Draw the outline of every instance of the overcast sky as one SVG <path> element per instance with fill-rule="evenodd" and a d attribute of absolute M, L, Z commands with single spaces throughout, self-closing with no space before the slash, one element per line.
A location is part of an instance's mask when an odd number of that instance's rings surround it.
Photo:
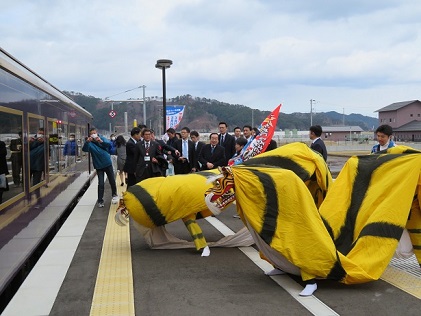
<path fill-rule="evenodd" d="M 54 0 L 1 0 L 0 21 L 0 46 L 58 88 L 103 98 L 117 94 L 116 99 L 142 98 L 142 88 L 125 93 L 120 93 L 146 84 L 146 96 L 162 96 L 162 72 L 154 67 L 158 59 L 172 59 L 173 65 L 166 72 L 167 98 L 188 94 L 196 97 L 203 97 L 263 110 L 271 110 L 282 102 L 282 113 L 310 112 L 310 100 L 314 99 L 314 112 L 335 111 L 346 114 L 357 113 L 377 117 L 375 111 L 394 102 L 421 99 L 421 2 L 414 0 L 272 0 Z"/>

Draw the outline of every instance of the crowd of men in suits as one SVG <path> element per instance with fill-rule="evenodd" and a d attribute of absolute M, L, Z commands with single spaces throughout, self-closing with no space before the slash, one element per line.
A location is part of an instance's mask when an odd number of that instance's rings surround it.
<path fill-rule="evenodd" d="M 218 126 L 220 133 L 211 133 L 209 136 L 209 144 L 199 140 L 201 135 L 196 131 L 192 131 L 187 127 L 183 127 L 178 134 L 174 128 L 167 129 L 166 133 L 168 138 L 167 141 L 155 138 L 154 131 L 143 125 L 136 127 L 131 130 L 131 136 L 126 145 L 126 161 L 124 167 L 124 171 L 127 175 L 127 185 L 131 186 L 145 179 L 158 176 L 165 176 L 169 165 L 173 165 L 175 174 L 185 174 L 205 170 L 210 170 L 222 166 L 228 165 L 229 160 L 239 155 L 252 136 L 258 134 L 258 128 L 253 128 L 249 125 L 245 125 L 242 129 L 236 126 L 233 130 L 233 135 L 228 133 L 228 125 L 224 122 L 220 122 Z M 273 140 L 267 150 L 273 149 L 277 147 L 277 143 Z"/>
<path fill-rule="evenodd" d="M 210 133 L 208 143 L 201 141 L 198 131 L 192 131 L 187 127 L 183 127 L 178 134 L 174 128 L 166 129 L 167 141 L 155 138 L 154 131 L 142 124 L 132 129 L 130 138 L 126 144 L 126 160 L 123 170 L 127 175 L 126 185 L 131 186 L 145 179 L 160 176 L 166 176 L 169 165 L 173 166 L 174 174 L 185 174 L 229 165 L 230 160 L 240 155 L 244 147 L 248 144 L 252 137 L 258 135 L 259 129 L 246 124 L 243 128 L 235 127 L 232 136 L 228 131 L 228 126 L 226 122 L 219 122 L 219 133 Z M 310 126 L 309 136 L 312 141 L 311 148 L 318 152 L 327 160 L 327 152 L 325 144 L 321 138 L 322 128 L 318 125 Z M 272 139 L 266 150 L 267 151 L 277 148 L 277 143 Z"/>

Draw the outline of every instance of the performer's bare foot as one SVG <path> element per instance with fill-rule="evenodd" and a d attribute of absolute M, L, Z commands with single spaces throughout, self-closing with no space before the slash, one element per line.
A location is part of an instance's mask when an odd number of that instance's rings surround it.
<path fill-rule="evenodd" d="M 202 257 L 206 257 L 210 255 L 210 250 L 209 246 L 206 246 L 205 249 L 204 247 L 201 255 Z"/>
<path fill-rule="evenodd" d="M 313 284 L 307 284 L 305 288 L 298 294 L 301 296 L 309 296 L 313 295 L 313 294 L 317 289 L 317 284 L 315 283 Z"/>
<path fill-rule="evenodd" d="M 282 275 L 286 273 L 285 272 L 279 269 L 275 268 L 275 269 L 268 271 L 265 272 L 265 275 L 270 276 L 278 275 Z"/>

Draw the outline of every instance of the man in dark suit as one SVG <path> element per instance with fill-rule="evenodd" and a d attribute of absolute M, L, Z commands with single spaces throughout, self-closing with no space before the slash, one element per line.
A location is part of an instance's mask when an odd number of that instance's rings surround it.
<path fill-rule="evenodd" d="M 272 138 L 269 143 L 264 152 L 266 152 L 277 148 L 278 146 L 277 147 L 277 142 Z M 255 126 L 252 130 L 254 131 L 254 135 L 255 137 L 259 135 L 260 133 L 259 129 L 256 127 Z"/>
<path fill-rule="evenodd" d="M 195 147 L 195 161 L 196 159 L 195 171 L 199 171 L 201 168 L 201 164 L 199 161 L 199 156 L 202 149 L 205 144 L 205 143 L 199 140 L 200 137 L 198 132 L 196 131 L 191 131 L 190 133 L 190 137 Z"/>
<path fill-rule="evenodd" d="M 175 149 L 176 149 L 181 153 L 174 161 L 174 170 L 175 174 L 187 174 L 195 171 L 196 161 L 195 150 L 195 146 L 193 142 L 189 140 L 190 130 L 188 127 L 183 127 L 181 130 L 181 139 L 177 140 L 174 145 Z"/>
<path fill-rule="evenodd" d="M 162 172 L 159 165 L 159 159 L 163 159 L 159 144 L 151 139 L 152 135 L 151 130 L 147 128 L 144 128 L 142 134 L 143 140 L 136 144 L 135 155 L 134 159 L 136 163 L 136 169 L 135 174 L 137 183 L 143 180 L 153 177 L 161 176 Z"/>
<path fill-rule="evenodd" d="M 239 138 L 243 137 L 242 134 L 241 128 L 237 126 L 237 128 L 236 126 L 233 131 L 234 133 L 234 137 L 236 141 Z"/>
<path fill-rule="evenodd" d="M 202 165 L 201 170 L 208 170 L 216 168 L 220 166 L 225 166 L 226 159 L 225 158 L 225 150 L 222 146 L 218 145 L 218 133 L 210 133 L 210 144 L 204 145 L 199 156 L 199 161 Z"/>
<path fill-rule="evenodd" d="M 325 145 L 322 139 L 320 138 L 322 133 L 322 127 L 319 125 L 314 125 L 310 127 L 309 132 L 309 137 L 312 141 L 310 148 L 320 153 L 323 157 L 326 162 L 327 158 L 327 150 Z"/>
<path fill-rule="evenodd" d="M 277 148 L 278 146 L 277 147 L 277 142 L 273 139 L 271 139 L 269 144 L 265 151 L 266 152 Z"/>
<path fill-rule="evenodd" d="M 227 133 L 228 127 L 226 122 L 220 122 L 219 124 L 219 128 L 220 134 L 218 135 L 218 139 L 219 143 L 225 150 L 225 157 L 226 161 L 225 161 L 224 165 L 227 165 L 230 158 L 232 158 L 236 151 L 235 148 L 235 137 Z"/>
<path fill-rule="evenodd" d="M 127 141 L 126 146 L 126 161 L 123 170 L 127 174 L 127 178 L 126 182 L 128 187 L 129 187 L 137 183 L 135 174 L 136 170 L 136 163 L 135 159 L 136 143 L 140 140 L 141 134 L 141 129 L 138 127 L 134 127 L 131 131 L 131 136 L 129 140 Z"/>

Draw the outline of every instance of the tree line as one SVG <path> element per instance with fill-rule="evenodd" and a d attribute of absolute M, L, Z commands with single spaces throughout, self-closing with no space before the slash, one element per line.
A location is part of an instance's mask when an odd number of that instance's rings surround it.
<path fill-rule="evenodd" d="M 208 132 L 217 129 L 219 121 L 224 121 L 228 124 L 230 132 L 236 126 L 252 125 L 257 126 L 267 117 L 270 111 L 263 111 L 238 104 L 231 104 L 212 99 L 195 97 L 188 95 L 182 95 L 167 100 L 167 106 L 176 105 L 182 105 L 186 106 L 183 118 L 179 127 L 187 126 L 200 132 Z M 138 123 L 143 123 L 143 104 L 141 100 L 129 100 L 125 102 L 113 103 L 113 108 L 118 115 L 114 118 L 109 117 L 112 104 L 94 96 L 87 96 L 74 91 L 66 92 L 67 95 L 93 115 L 93 125 L 100 129 L 108 129 L 110 122 L 114 126 L 124 126 L 124 112 L 128 113 L 129 120 L 137 119 Z M 363 130 L 368 131 L 378 126 L 378 119 L 358 114 L 343 115 L 337 112 L 332 111 L 313 114 L 312 123 L 324 126 L 344 126 L 360 126 Z M 310 113 L 293 113 L 289 114 L 283 113 L 281 109 L 276 129 L 287 129 L 308 130 L 310 123 Z M 162 123 L 162 101 L 157 97 L 150 97 L 145 101 L 147 125 L 155 129 Z"/>

